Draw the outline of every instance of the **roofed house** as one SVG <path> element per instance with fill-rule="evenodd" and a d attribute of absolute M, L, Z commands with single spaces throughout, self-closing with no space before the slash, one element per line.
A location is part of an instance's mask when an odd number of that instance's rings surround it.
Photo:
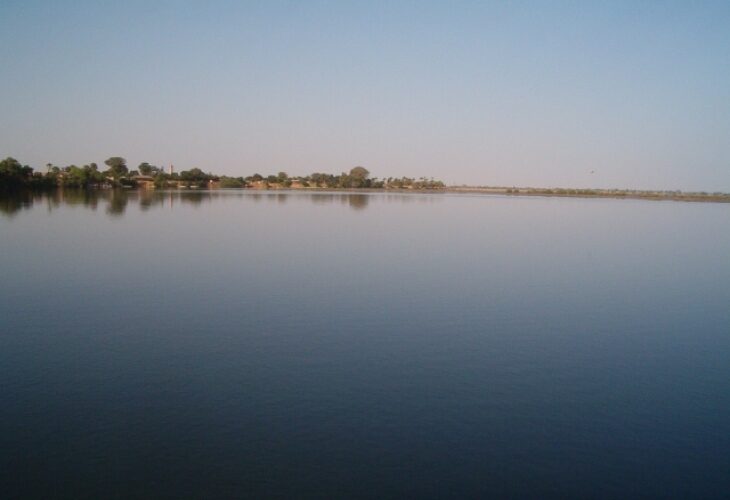
<path fill-rule="evenodd" d="M 132 178 L 132 180 L 136 182 L 137 186 L 148 189 L 155 189 L 154 178 L 150 176 L 139 175 Z"/>

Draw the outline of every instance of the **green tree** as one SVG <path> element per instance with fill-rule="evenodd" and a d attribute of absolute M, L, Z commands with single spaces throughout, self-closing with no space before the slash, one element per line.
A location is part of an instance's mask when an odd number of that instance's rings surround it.
<path fill-rule="evenodd" d="M 126 165 L 126 160 L 121 157 L 109 157 L 104 163 L 109 167 L 106 173 L 110 176 L 116 181 L 123 177 L 128 173 L 128 169 Z"/>
<path fill-rule="evenodd" d="M 0 162 L 0 187 L 10 188 L 19 187 L 29 182 L 32 178 L 33 170 L 31 167 L 22 165 L 14 158 L 8 157 Z"/>
<path fill-rule="evenodd" d="M 198 181 L 202 181 L 207 180 L 211 177 L 198 168 L 193 168 L 187 171 L 182 171 L 180 174 L 180 178 L 183 180 Z"/>
<path fill-rule="evenodd" d="M 180 172 L 179 179 L 189 186 L 205 187 L 212 176 L 203 172 L 200 168 L 193 168 L 189 170 Z"/>
<path fill-rule="evenodd" d="M 348 174 L 343 173 L 340 177 L 340 186 L 347 188 L 358 188 L 369 187 L 370 183 L 368 179 L 369 171 L 363 167 L 358 166 L 353 168 L 352 168 Z"/>
<path fill-rule="evenodd" d="M 141 175 L 148 176 L 152 175 L 155 168 L 147 162 L 143 162 L 141 163 L 140 163 L 137 170 L 138 170 Z"/>
<path fill-rule="evenodd" d="M 87 185 L 87 180 L 88 178 L 87 173 L 84 169 L 79 167 L 75 165 L 71 165 L 64 168 L 63 186 L 72 187 L 82 187 Z"/>
<path fill-rule="evenodd" d="M 83 167 L 86 176 L 87 182 L 89 184 L 99 184 L 103 182 L 104 178 L 103 174 L 99 171 L 96 163 L 92 163 Z"/>
<path fill-rule="evenodd" d="M 353 168 L 350 171 L 349 175 L 353 178 L 361 180 L 363 180 L 367 179 L 370 173 L 368 170 L 361 166 L 357 166 Z"/>

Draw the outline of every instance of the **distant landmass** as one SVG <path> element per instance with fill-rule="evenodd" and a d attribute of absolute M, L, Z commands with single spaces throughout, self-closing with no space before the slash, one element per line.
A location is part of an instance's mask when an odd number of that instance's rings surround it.
<path fill-rule="evenodd" d="M 251 189 L 281 189 L 310 190 L 333 189 L 434 191 L 457 193 L 474 193 L 521 196 L 590 197 L 713 202 L 730 202 L 730 193 L 718 192 L 687 192 L 675 190 L 592 189 L 488 186 L 446 186 L 442 181 L 431 178 L 390 177 L 384 178 L 371 177 L 366 167 L 358 166 L 338 175 L 318 172 L 305 176 L 290 176 L 285 172 L 267 175 L 257 173 L 244 177 L 236 177 L 207 173 L 198 168 L 177 172 L 172 165 L 166 169 L 143 162 L 135 169 L 130 169 L 123 157 L 110 157 L 104 163 L 107 168 L 102 171 L 95 162 L 81 166 L 73 165 L 61 167 L 48 163 L 44 172 L 37 171 L 13 158 L 9 157 L 0 161 L 0 191 L 10 191 L 20 189 L 47 189 L 70 188 L 93 189 L 224 189 L 228 188 Z"/>
<path fill-rule="evenodd" d="M 450 192 L 496 194 L 516 196 L 541 196 L 564 197 L 592 197 L 638 199 L 686 201 L 725 202 L 730 202 L 730 193 L 718 192 L 689 192 L 678 190 L 642 190 L 620 189 L 592 189 L 558 188 L 515 187 L 463 186 L 451 186 L 446 189 Z"/>
<path fill-rule="evenodd" d="M 316 172 L 306 176 L 290 176 L 285 172 L 268 175 L 255 174 L 245 177 L 234 177 L 207 173 L 198 168 L 178 172 L 171 166 L 166 170 L 143 161 L 136 169 L 130 170 L 123 157 L 111 157 L 104 162 L 107 168 L 102 171 L 96 163 L 80 166 L 72 165 L 63 167 L 47 164 L 45 172 L 37 172 L 28 166 L 24 166 L 14 158 L 9 157 L 0 162 L 0 188 L 47 188 L 51 187 L 94 188 L 184 188 L 188 189 L 201 188 L 304 189 L 308 188 L 351 189 L 405 189 L 424 190 L 445 189 L 444 182 L 430 178 L 389 177 L 380 179 L 371 176 L 368 170 L 360 165 L 338 175 Z"/>

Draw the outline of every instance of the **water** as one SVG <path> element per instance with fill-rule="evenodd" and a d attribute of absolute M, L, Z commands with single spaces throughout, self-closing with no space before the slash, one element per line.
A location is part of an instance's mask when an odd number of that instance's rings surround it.
<path fill-rule="evenodd" d="M 4 497 L 110 498 L 159 497 L 465 498 L 481 496 L 551 498 L 676 497 L 723 498 L 730 492 L 730 207 L 718 204 L 487 196 L 219 191 L 178 193 L 71 193 L 0 200 L 0 486 Z"/>

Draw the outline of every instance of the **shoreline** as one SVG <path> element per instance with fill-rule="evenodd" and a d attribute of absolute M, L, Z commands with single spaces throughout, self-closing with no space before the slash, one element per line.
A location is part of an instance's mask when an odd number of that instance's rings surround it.
<path fill-rule="evenodd" d="M 278 187 L 260 188 L 227 188 L 197 189 L 201 190 L 236 189 L 244 191 L 267 192 L 333 192 L 360 193 L 439 194 L 474 194 L 527 197 L 583 198 L 623 199 L 661 201 L 706 202 L 715 203 L 730 203 L 730 194 L 722 193 L 671 192 L 636 190 L 571 189 L 553 188 L 522 188 L 449 186 L 441 189 L 373 188 L 330 188 L 320 187 L 282 188 Z M 189 188 L 173 189 L 188 191 Z"/>
<path fill-rule="evenodd" d="M 500 195 L 520 197 L 545 197 L 568 198 L 583 198 L 624 199 L 658 201 L 708 202 L 713 203 L 730 203 L 730 193 L 707 193 L 671 191 L 627 190 L 581 189 L 547 188 L 521 188 L 487 187 L 451 186 L 444 190 L 449 193 Z"/>
<path fill-rule="evenodd" d="M 256 187 L 177 187 L 151 188 L 140 186 L 111 187 L 105 186 L 89 186 L 87 187 L 34 187 L 6 190 L 0 189 L 0 198 L 22 192 L 83 191 L 95 191 L 154 192 L 188 192 L 243 191 L 254 193 L 274 192 L 307 193 L 359 193 L 428 194 L 472 194 L 523 197 L 537 197 L 602 199 L 662 201 L 720 203 L 730 203 L 730 193 L 713 193 L 670 191 L 588 189 L 542 188 L 517 188 L 478 186 L 448 186 L 441 188 L 421 189 L 399 188 L 348 188 L 326 187 L 282 187 L 272 186 L 264 188 Z"/>

